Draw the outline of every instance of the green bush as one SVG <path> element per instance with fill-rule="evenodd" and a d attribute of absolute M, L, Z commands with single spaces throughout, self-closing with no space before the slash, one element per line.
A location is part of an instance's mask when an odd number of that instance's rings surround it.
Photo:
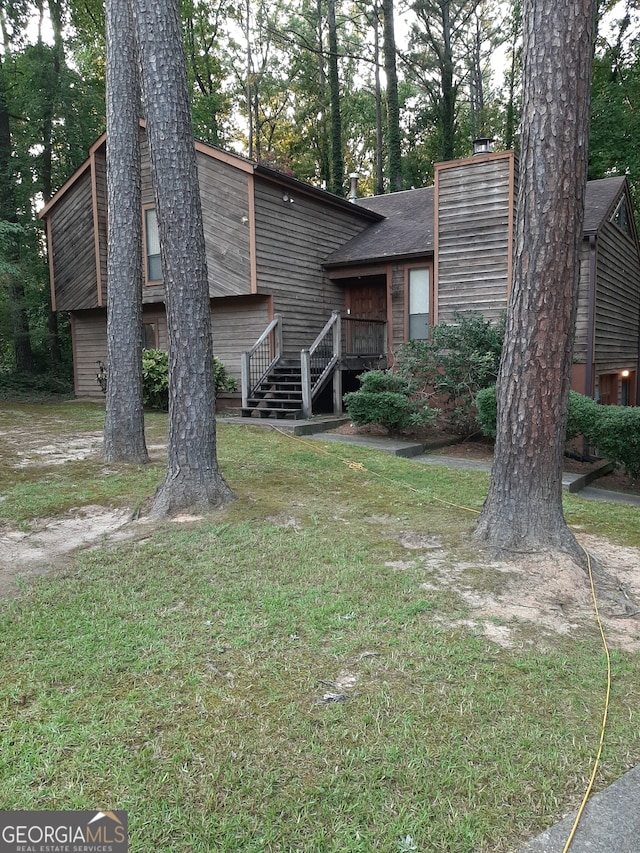
<path fill-rule="evenodd" d="M 475 312 L 454 314 L 454 324 L 440 324 L 433 327 L 428 341 L 411 341 L 402 347 L 396 355 L 396 370 L 415 383 L 417 392 L 425 398 L 435 400 L 441 408 L 441 418 L 448 427 L 465 435 L 478 430 L 475 406 L 477 392 L 495 383 L 499 365 L 504 335 L 504 319 L 497 325 L 485 320 L 481 315 Z"/>
<path fill-rule="evenodd" d="M 144 349 L 142 356 L 142 371 L 143 405 L 148 408 L 166 411 L 168 407 L 168 352 L 156 349 Z"/>
<path fill-rule="evenodd" d="M 640 409 L 633 407 L 599 405 L 593 400 L 571 390 L 569 401 L 569 411 L 567 429 L 567 441 L 582 434 L 590 446 L 594 448 L 600 456 L 621 467 L 633 478 L 640 478 Z M 496 388 L 492 386 L 477 393 L 476 399 L 478 418 L 484 435 L 495 437 L 497 416 Z"/>
<path fill-rule="evenodd" d="M 477 391 L 475 402 L 477 413 L 476 418 L 480 426 L 482 433 L 486 436 L 495 438 L 496 434 L 497 416 L 497 408 L 496 385 Z"/>
<path fill-rule="evenodd" d="M 13 371 L 0 372 L 0 398 L 5 399 L 26 400 L 40 400 L 51 396 L 66 397 L 73 397 L 73 379 L 64 372 L 58 373 L 51 371 L 43 373 L 30 374 Z"/>
<path fill-rule="evenodd" d="M 166 411 L 168 407 L 168 390 L 169 386 L 168 373 L 168 353 L 164 351 L 155 349 L 143 349 L 142 363 L 143 403 L 145 407 Z M 214 361 L 214 376 L 217 393 L 224 391 L 235 391 L 237 386 L 235 378 L 229 376 L 223 363 L 215 356 Z"/>
<path fill-rule="evenodd" d="M 423 403 L 413 399 L 414 385 L 404 377 L 390 371 L 373 370 L 358 376 L 361 383 L 360 390 L 344 394 L 344 401 L 350 417 L 356 425 L 361 426 L 372 424 L 378 424 L 388 429 L 391 434 L 397 434 L 404 428 L 426 425 L 432 421 L 437 411 L 431 409 Z"/>

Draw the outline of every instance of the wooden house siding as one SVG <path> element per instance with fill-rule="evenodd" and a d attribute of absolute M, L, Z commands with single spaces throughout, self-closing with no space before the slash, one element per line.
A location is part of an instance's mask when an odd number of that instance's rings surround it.
<path fill-rule="evenodd" d="M 330 253 L 366 227 L 367 221 L 359 215 L 356 207 L 352 218 L 346 211 L 319 202 L 303 193 L 288 189 L 285 194 L 281 185 L 256 177 L 255 185 L 256 256 L 258 292 L 273 296 L 273 311 L 283 316 L 284 347 L 288 351 L 295 351 L 309 346 L 322 329 L 333 310 L 342 310 L 344 306 L 344 290 L 330 279 L 320 265 Z M 283 201 L 284 194 L 293 201 Z"/>
<path fill-rule="evenodd" d="M 223 362 L 229 374 L 235 376 L 239 381 L 241 374 L 241 358 L 242 352 L 249 350 L 260 336 L 270 321 L 270 298 L 265 296 L 250 296 L 213 299 L 211 303 L 213 347 L 214 354 Z"/>
<path fill-rule="evenodd" d="M 589 240 L 583 240 L 580 251 L 579 270 L 578 302 L 576 312 L 576 319 L 573 354 L 574 361 L 578 363 L 585 363 L 587 359 L 587 351 L 589 318 L 591 267 L 591 250 Z"/>
<path fill-rule="evenodd" d="M 106 305 L 107 287 L 107 198 L 106 175 L 106 148 L 103 146 L 94 152 L 93 158 L 94 202 L 94 225 L 96 229 L 95 244 L 96 254 L 99 260 L 98 297 L 99 305 Z"/>
<path fill-rule="evenodd" d="M 92 308 L 98 306 L 96 264 L 93 227 L 92 204 L 92 177 L 89 169 L 78 179 L 74 192 L 68 194 L 51 211 L 48 218 L 49 240 L 52 257 L 50 263 L 54 272 L 53 279 L 55 290 L 55 309 L 64 311 L 82 308 Z"/>
<path fill-rule="evenodd" d="M 73 312 L 71 318 L 74 370 L 74 386 L 76 396 L 102 398 L 102 393 L 96 378 L 98 370 L 98 361 L 107 362 L 106 313 L 104 309 L 80 312 Z"/>
<path fill-rule="evenodd" d="M 251 294 L 250 257 L 250 222 L 248 174 L 224 161 L 220 161 L 199 149 L 196 156 L 201 199 L 210 297 L 223 297 Z M 155 207 L 146 134 L 141 131 L 142 189 L 142 208 Z M 143 293 L 143 302 L 150 303 L 164 300 L 164 284 L 146 284 Z"/>
<path fill-rule="evenodd" d="M 635 246 L 631 239 L 608 220 L 599 231 L 597 244 L 598 250 L 594 350 L 594 361 L 597 366 L 606 365 L 630 366 L 637 364 L 640 339 L 640 263 Z"/>
<path fill-rule="evenodd" d="M 245 172 L 198 152 L 197 159 L 207 257 L 210 297 L 250 295 L 251 291 L 250 256 L 250 235 L 249 178 Z"/>
<path fill-rule="evenodd" d="M 452 322 L 456 311 L 478 311 L 488 320 L 497 321 L 506 307 L 510 287 L 511 253 L 513 226 L 513 155 L 507 154 L 444 164 L 436 170 L 435 198 L 436 286 L 435 322 Z"/>
<path fill-rule="evenodd" d="M 405 331 L 407 310 L 406 305 L 407 300 L 406 267 L 402 264 L 394 264 L 391 277 L 391 314 L 392 318 L 391 347 L 393 352 L 397 352 L 400 347 L 405 343 Z"/>

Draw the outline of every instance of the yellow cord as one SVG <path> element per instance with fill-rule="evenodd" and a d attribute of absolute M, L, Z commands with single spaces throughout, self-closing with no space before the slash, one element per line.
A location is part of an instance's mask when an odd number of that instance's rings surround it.
<path fill-rule="evenodd" d="M 590 556 L 586 550 L 580 545 L 586 556 L 591 591 L 596 619 L 600 633 L 607 663 L 607 681 L 605 701 L 598 749 L 588 786 L 583 798 L 571 831 L 562 853 L 567 853 L 572 842 L 580 820 L 593 787 L 598 769 L 602 752 L 607 722 L 611 689 L 611 662 L 609 650 L 599 612 Z"/>
<path fill-rule="evenodd" d="M 599 612 L 590 556 L 584 547 L 578 543 L 586 556 L 588 573 L 595 615 L 605 654 L 607 665 L 607 680 L 605 702 L 598 749 L 589 782 L 570 833 L 562 853 L 567 853 L 572 842 L 593 787 L 599 766 L 604 742 L 610 701 L 611 685 L 611 661 L 610 654 Z M 361 463 L 341 458 L 340 460 L 350 469 L 373 474 L 381 479 L 397 485 L 396 481 L 376 472 L 371 472 Z M 322 452 L 334 458 L 336 456 L 316 443 L 309 442 L 283 430 L 273 427 L 277 431 L 286 436 L 294 439 L 313 448 L 315 452 Z M 451 507 L 464 510 L 476 514 L 480 514 L 479 510 L 455 504 L 430 495 L 430 499 Z M 405 485 L 407 489 L 418 494 L 426 494 L 415 487 Z"/>

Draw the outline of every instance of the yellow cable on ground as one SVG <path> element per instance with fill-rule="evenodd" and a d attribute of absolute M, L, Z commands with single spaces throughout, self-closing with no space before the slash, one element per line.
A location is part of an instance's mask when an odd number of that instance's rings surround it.
<path fill-rule="evenodd" d="M 611 662 L 610 653 L 599 612 L 590 556 L 584 547 L 578 543 L 586 557 L 588 573 L 595 615 L 605 654 L 607 665 L 607 682 L 604 709 L 598 748 L 589 782 L 570 833 L 562 853 L 567 853 L 572 842 L 593 787 L 599 766 L 604 742 L 610 701 L 611 685 Z M 370 473 L 397 486 L 396 481 L 374 471 L 370 471 L 362 463 L 340 458 L 343 463 L 350 469 Z M 289 438 L 294 439 L 313 448 L 315 452 L 322 452 L 335 459 L 335 454 L 331 453 L 316 443 L 310 442 L 274 426 L 273 429 Z M 451 507 L 461 509 L 476 514 L 481 514 L 478 510 L 456 504 L 428 495 L 429 499 Z M 418 494 L 426 494 L 417 488 L 405 484 L 403 487 Z"/>
<path fill-rule="evenodd" d="M 611 685 L 611 662 L 609 650 L 599 612 L 590 556 L 586 550 L 580 545 L 586 556 L 588 572 L 595 614 L 602 641 L 607 663 L 607 681 L 605 702 L 600 735 L 599 746 L 588 785 L 569 836 L 562 853 L 567 853 L 572 842 L 576 831 L 592 789 L 599 766 L 604 740 L 607 722 L 610 699 Z"/>

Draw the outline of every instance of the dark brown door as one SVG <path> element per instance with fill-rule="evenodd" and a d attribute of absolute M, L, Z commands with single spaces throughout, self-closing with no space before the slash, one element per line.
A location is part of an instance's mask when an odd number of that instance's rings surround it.
<path fill-rule="evenodd" d="M 347 310 L 346 325 L 346 340 L 348 352 L 352 354 L 381 354 L 385 352 L 386 292 L 385 282 L 364 284 L 360 282 L 349 287 L 345 295 L 345 306 Z"/>

